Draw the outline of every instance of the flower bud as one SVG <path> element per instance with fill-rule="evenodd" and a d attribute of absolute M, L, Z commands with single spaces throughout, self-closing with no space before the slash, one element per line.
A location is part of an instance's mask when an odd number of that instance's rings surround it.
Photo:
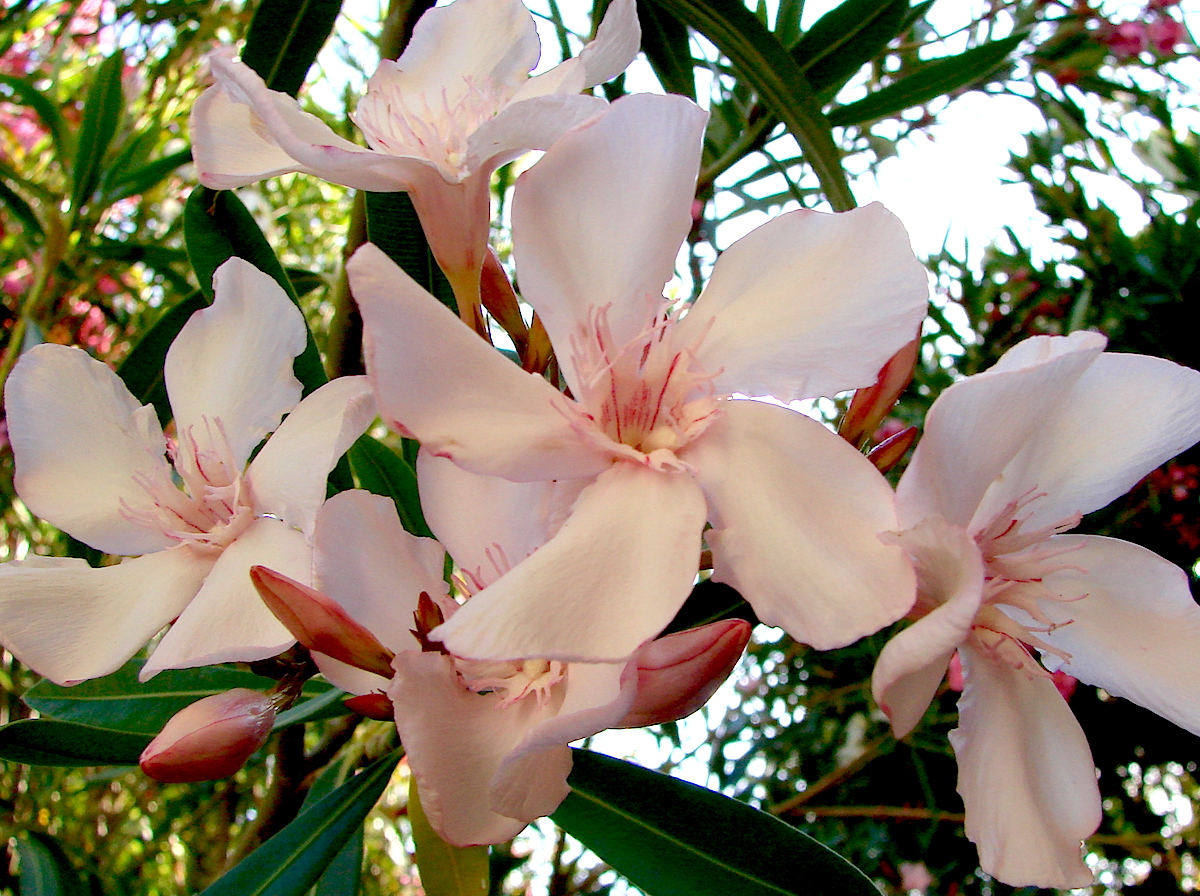
<path fill-rule="evenodd" d="M 616 727 L 636 727 L 665 723 L 685 717 L 701 707 L 733 670 L 749 640 L 752 627 L 746 620 L 732 619 L 712 623 L 689 630 L 670 634 L 643 645 L 631 658 L 637 666 L 638 684 L 635 698 L 627 713 Z"/>
<path fill-rule="evenodd" d="M 224 693 L 211 695 L 191 704 L 175 714 L 142 753 L 139 763 L 145 773 L 158 781 L 172 783 L 212 780 L 233 775 L 266 740 L 272 729 L 276 712 L 272 698 L 266 694 L 243 688 L 237 688 Z"/>

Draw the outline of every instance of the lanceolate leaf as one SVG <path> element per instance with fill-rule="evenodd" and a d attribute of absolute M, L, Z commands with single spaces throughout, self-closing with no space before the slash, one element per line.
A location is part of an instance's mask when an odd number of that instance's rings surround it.
<path fill-rule="evenodd" d="M 139 682 L 137 678 L 142 662 L 131 661 L 115 673 L 68 687 L 62 687 L 44 680 L 31 687 L 22 698 L 26 704 L 53 719 L 119 731 L 150 735 L 156 735 L 169 718 L 184 707 L 203 697 L 240 687 L 263 691 L 268 690 L 275 681 L 229 666 L 213 666 L 179 670 L 165 670 L 146 682 Z M 305 683 L 305 698 L 317 698 L 333 689 L 328 684 L 316 680 Z"/>
<path fill-rule="evenodd" d="M 309 896 L 358 896 L 362 867 L 364 844 L 363 826 L 360 825 L 330 862 Z M 343 763 L 335 760 L 326 767 L 316 779 L 305 798 L 302 810 L 315 805 L 344 782 L 346 770 Z"/>
<path fill-rule="evenodd" d="M 120 80 L 124 69 L 124 53 L 119 50 L 98 65 L 89 89 L 84 108 L 72 173 L 72 193 L 71 206 L 72 214 L 77 216 L 82 206 L 90 199 L 101 177 L 105 156 L 117 132 L 124 110 L 123 93 Z"/>
<path fill-rule="evenodd" d="M 311 807 L 303 810 L 298 817 L 223 877 L 203 891 L 202 896 L 302 896 L 318 879 L 346 841 L 359 829 L 368 813 L 384 791 L 400 757 L 398 752 L 378 761 Z"/>
<path fill-rule="evenodd" d="M 908 0 L 848 0 L 820 18 L 792 49 L 792 56 L 804 71 L 814 90 L 819 93 L 840 84 L 876 55 L 900 31 L 908 11 Z"/>
<path fill-rule="evenodd" d="M 806 160 L 813 168 L 831 205 L 838 211 L 850 210 L 856 205 L 841 164 L 841 154 L 833 140 L 830 126 L 821 113 L 818 99 L 803 72 L 787 50 L 755 15 L 738 0 L 653 0 L 673 15 L 706 36 L 730 61 L 736 70 L 755 91 L 766 108 L 782 121 L 800 145 Z"/>
<path fill-rule="evenodd" d="M 341 7 L 341 0 L 261 0 L 251 22 L 241 55 L 242 60 L 262 77 L 269 88 L 295 96 L 304 82 L 308 71 L 331 32 Z"/>
<path fill-rule="evenodd" d="M 40 238 L 45 233 L 42 226 L 31 206 L 18 194 L 9 187 L 4 181 L 0 179 L 0 202 L 7 206 L 12 214 L 21 224 L 27 232 L 27 236 L 35 236 Z M 35 243 L 30 238 L 29 243 Z"/>
<path fill-rule="evenodd" d="M 572 792 L 551 818 L 649 896 L 783 896 L 878 896 L 878 891 L 867 877 L 835 852 L 776 818 L 718 793 L 603 755 L 576 748 L 570 782 Z"/>
<path fill-rule="evenodd" d="M 91 891 L 79 870 L 71 861 L 58 841 L 49 835 L 27 830 L 19 833 L 16 838 L 17 855 L 20 863 L 20 896 L 88 896 Z"/>
<path fill-rule="evenodd" d="M 660 82 L 667 91 L 696 99 L 694 68 L 695 63 L 691 52 L 689 35 L 686 26 L 677 19 L 656 6 L 649 0 L 638 0 L 638 15 L 642 31 L 642 49 Z"/>
<path fill-rule="evenodd" d="M 854 103 L 835 109 L 829 113 L 829 121 L 836 125 L 851 125 L 876 120 L 935 99 L 985 78 L 996 70 L 1023 39 L 1023 35 L 1015 35 L 979 46 L 955 56 L 933 61 L 919 71 L 881 89 Z"/>
<path fill-rule="evenodd" d="M 347 453 L 351 468 L 361 487 L 375 494 L 391 498 L 395 504 L 401 522 L 405 529 L 413 534 L 426 537 L 432 537 L 421 510 L 415 471 L 402 456 L 390 447 L 365 434 L 357 440 Z"/>
<path fill-rule="evenodd" d="M 201 186 L 191 192 L 184 209 L 184 230 L 187 250 L 201 290 L 211 301 L 213 272 L 229 258 L 236 256 L 246 260 L 277 281 L 293 301 L 298 301 L 291 281 L 250 213 L 232 192 L 211 190 Z M 307 394 L 325 383 L 327 379 L 315 342 L 309 332 L 307 349 L 295 360 L 295 373 Z"/>
<path fill-rule="evenodd" d="M 32 765 L 79 767 L 106 765 L 136 765 L 140 755 L 151 740 L 150 736 L 106 729 L 51 719 L 24 719 L 0 727 L 0 759 Z"/>
<path fill-rule="evenodd" d="M 0 83 L 11 91 L 11 101 L 28 107 L 34 111 L 49 132 L 56 150 L 60 158 L 65 159 L 73 155 L 73 145 L 70 132 L 57 105 L 38 91 L 30 81 L 9 75 L 0 74 Z M 6 100 L 10 98 L 0 91 L 0 96 Z"/>

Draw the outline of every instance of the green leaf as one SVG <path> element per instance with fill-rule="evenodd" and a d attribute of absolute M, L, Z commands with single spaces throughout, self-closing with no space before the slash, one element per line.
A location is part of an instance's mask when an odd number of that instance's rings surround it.
<path fill-rule="evenodd" d="M 133 396 L 143 404 L 153 404 L 161 425 L 166 425 L 172 414 L 165 386 L 164 373 L 165 357 L 175 337 L 195 312 L 209 306 L 201 292 L 196 291 L 164 312 L 136 344 L 120 365 L 117 372 Z"/>
<path fill-rule="evenodd" d="M 692 56 L 689 36 L 686 26 L 677 19 L 658 8 L 649 0 L 639 0 L 637 5 L 642 34 L 642 48 L 657 78 L 667 92 L 680 94 L 696 100 L 694 69 L 695 62 Z"/>
<path fill-rule="evenodd" d="M 82 874 L 68 856 L 58 840 L 46 834 L 25 829 L 16 836 L 17 855 L 20 863 L 19 890 L 20 896 L 88 896 L 91 891 Z"/>
<path fill-rule="evenodd" d="M 880 896 L 868 877 L 836 853 L 776 818 L 737 800 L 638 766 L 585 750 L 573 749 L 574 765 L 569 781 L 572 791 L 551 818 L 649 896 L 781 896 Z"/>
<path fill-rule="evenodd" d="M 21 224 L 26 231 L 28 236 L 44 237 L 44 230 L 36 214 L 28 203 L 2 180 L 0 180 L 0 202 L 7 205 L 13 215 Z M 29 240 L 30 244 L 35 241 Z"/>
<path fill-rule="evenodd" d="M 457 306 L 448 282 L 433 257 L 411 201 L 406 193 L 396 192 L 388 193 L 366 192 L 367 239 L 380 248 L 413 279 L 457 314 Z"/>
<path fill-rule="evenodd" d="M 836 211 L 853 209 L 856 204 L 841 163 L 841 154 L 833 139 L 830 125 L 821 112 L 819 101 L 803 72 L 788 51 L 757 17 L 737 0 L 653 0 L 681 20 L 703 34 L 730 60 L 737 72 L 756 92 L 764 106 L 784 124 L 799 144 L 807 161 L 820 181 L 824 193 Z"/>
<path fill-rule="evenodd" d="M 277 716 L 273 726 L 275 730 L 293 725 L 313 721 L 344 716 L 350 714 L 350 710 L 342 702 L 348 693 L 336 688 L 331 687 L 308 699 L 302 701 Z M 308 682 L 305 687 L 318 684 L 317 682 Z"/>
<path fill-rule="evenodd" d="M 842 83 L 873 58 L 900 32 L 908 11 L 908 0 L 848 0 L 820 18 L 792 49 L 792 56 L 804 71 L 813 89 L 818 93 Z"/>
<path fill-rule="evenodd" d="M 203 697 L 237 688 L 266 691 L 276 683 L 272 680 L 231 666 L 215 666 L 163 671 L 146 682 L 137 681 L 142 661 L 131 661 L 116 672 L 101 678 L 91 679 L 70 687 L 63 687 L 46 680 L 38 682 L 24 694 L 23 701 L 43 715 L 54 719 L 122 732 L 153 735 L 179 710 Z M 324 681 L 312 680 L 305 684 L 303 693 L 308 697 L 321 697 L 333 689 Z"/>
<path fill-rule="evenodd" d="M 386 787 L 400 757 L 399 751 L 381 759 L 311 807 L 303 810 L 294 820 L 228 873 L 203 891 L 202 896 L 303 896 L 322 874 L 330 862 L 360 826 Z"/>
<path fill-rule="evenodd" d="M 104 159 L 115 136 L 124 113 L 124 102 L 121 80 L 125 62 L 123 52 L 119 50 L 99 64 L 90 86 L 84 108 L 73 167 L 71 209 L 73 216 L 77 217 L 81 209 L 90 199 L 98 184 L 104 168 Z"/>
<path fill-rule="evenodd" d="M 105 198 L 110 203 L 142 193 L 159 183 L 181 166 L 192 160 L 192 152 L 190 148 L 181 150 L 129 171 L 115 174 L 106 181 Z"/>
<path fill-rule="evenodd" d="M 401 523 L 408 532 L 419 536 L 432 537 L 421 510 L 416 474 L 412 466 L 397 451 L 367 434 L 357 440 L 348 451 L 350 466 L 360 486 L 374 494 L 391 498 L 395 504 Z"/>
<path fill-rule="evenodd" d="M 0 74 L 0 84 L 8 87 L 12 92 L 11 102 L 29 107 L 34 111 L 48 131 L 60 159 L 66 159 L 73 155 L 73 145 L 70 131 L 57 104 L 38 91 L 30 81 L 12 76 Z M 5 100 L 10 98 L 0 94 Z"/>
<path fill-rule="evenodd" d="M 1025 37 L 1019 34 L 978 46 L 956 56 L 935 60 L 916 72 L 872 93 L 858 101 L 832 110 L 827 118 L 836 126 L 846 126 L 877 120 L 930 101 L 984 79 L 998 68 Z"/>
<path fill-rule="evenodd" d="M 309 896 L 358 896 L 362 868 L 364 845 L 364 827 L 360 825 L 330 862 Z M 346 765 L 341 762 L 333 762 L 324 769 L 313 784 L 305 798 L 302 810 L 316 804 L 345 781 Z"/>
<path fill-rule="evenodd" d="M 218 267 L 231 257 L 240 257 L 273 278 L 299 307 L 298 299 L 288 276 L 252 216 L 234 193 L 227 191 L 214 191 L 202 186 L 194 189 L 186 202 L 183 215 L 185 240 L 188 254 L 201 289 L 211 301 L 213 293 L 213 275 Z M 327 378 L 315 343 L 310 332 L 305 350 L 295 361 L 294 369 L 306 395 L 325 383 Z"/>
<path fill-rule="evenodd" d="M 416 780 L 413 776 L 410 780 L 408 807 L 408 816 L 412 828 L 421 882 L 426 896 L 487 896 L 489 885 L 489 865 L 487 846 L 457 847 L 445 842 L 431 825 L 421 806 Z"/>
<path fill-rule="evenodd" d="M 241 60 L 261 76 L 270 89 L 296 96 L 319 52 L 332 31 L 343 0 L 261 0 L 252 19 L 241 55 Z"/>
<path fill-rule="evenodd" d="M 0 759 L 32 765 L 79 767 L 106 765 L 136 765 L 142 752 L 151 741 L 150 736 L 112 730 L 52 719 L 23 719 L 0 727 Z"/>

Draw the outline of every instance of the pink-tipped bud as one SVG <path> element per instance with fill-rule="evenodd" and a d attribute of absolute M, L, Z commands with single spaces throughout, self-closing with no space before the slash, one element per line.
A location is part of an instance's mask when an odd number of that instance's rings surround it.
<path fill-rule="evenodd" d="M 920 348 L 920 335 L 902 347 L 881 369 L 874 385 L 857 390 L 846 413 L 840 423 L 838 431 L 843 438 L 857 447 L 875 430 L 889 413 L 912 379 Z"/>
<path fill-rule="evenodd" d="M 376 692 L 347 698 L 343 700 L 344 705 L 353 711 L 368 718 L 384 721 L 392 721 L 395 717 L 394 707 L 389 697 L 385 694 Z"/>
<path fill-rule="evenodd" d="M 212 780 L 230 776 L 240 769 L 253 753 L 259 749 L 270 735 L 277 710 L 270 696 L 250 689 L 238 688 L 227 692 L 206 697 L 186 707 L 175 714 L 142 753 L 139 763 L 145 773 L 158 781 L 172 783 Z"/>
<path fill-rule="evenodd" d="M 664 723 L 681 719 L 703 706 L 735 667 L 750 638 L 752 626 L 744 620 L 732 619 L 712 623 L 692 629 L 667 635 L 643 645 L 633 656 L 631 662 L 636 663 L 638 677 L 637 692 L 630 709 L 616 727 L 638 727 Z"/>
<path fill-rule="evenodd" d="M 873 448 L 868 454 L 868 458 L 881 473 L 886 473 L 896 466 L 912 446 L 920 433 L 916 427 L 908 427 L 894 434 Z"/>
<path fill-rule="evenodd" d="M 305 648 L 389 679 L 394 673 L 390 665 L 394 654 L 386 648 L 364 627 L 351 618 L 340 605 L 325 595 L 288 577 L 262 566 L 253 566 L 250 571 L 251 578 L 264 602 L 276 617 Z"/>

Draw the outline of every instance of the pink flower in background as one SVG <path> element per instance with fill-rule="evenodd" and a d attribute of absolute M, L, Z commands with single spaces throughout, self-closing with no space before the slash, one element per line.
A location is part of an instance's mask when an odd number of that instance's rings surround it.
<path fill-rule="evenodd" d="M 923 438 L 897 488 L 897 505 L 903 529 L 891 537 L 911 555 L 919 576 L 913 624 L 887 643 L 876 665 L 872 690 L 900 738 L 918 723 L 958 651 L 962 672 L 959 727 L 951 733 L 970 838 L 978 845 L 983 870 L 1013 886 L 1078 887 L 1092 883 L 1092 874 L 1080 857 L 1080 841 L 1095 830 L 1102 813 L 1089 747 L 1052 674 L 1061 673 L 1137 702 L 1195 733 L 1200 733 L 1200 608 L 1192 598 L 1183 571 L 1144 548 L 1117 539 L 1063 533 L 1137 483 L 1147 473 L 1200 438 L 1200 373 L 1164 360 L 1137 355 L 1103 353 L 1104 337 L 1080 331 L 1068 337 L 1033 337 L 1013 348 L 991 369 L 948 387 L 930 407 Z"/>
<path fill-rule="evenodd" d="M 914 334 L 926 307 L 926 276 L 897 220 L 878 205 L 839 215 L 800 211 L 780 216 L 724 251 L 705 292 L 685 313 L 671 312 L 662 293 L 689 228 L 705 113 L 682 97 L 635 95 L 617 100 L 606 114 L 563 137 L 517 184 L 514 202 L 514 251 L 523 295 L 544 322 L 573 401 L 538 376 L 526 374 L 470 332 L 372 245 L 362 247 L 348 265 L 351 284 L 365 321 L 366 359 L 383 417 L 390 425 L 467 470 L 517 481 L 564 481 L 576 486 L 552 497 L 564 522 L 542 548 L 485 588 L 434 634 L 456 655 L 490 659 L 539 656 L 560 660 L 621 661 L 670 621 L 693 587 L 703 536 L 713 551 L 714 577 L 738 588 L 761 619 L 821 648 L 845 644 L 898 618 L 912 605 L 912 572 L 901 551 L 881 543 L 876 534 L 895 527 L 891 487 L 864 457 L 812 418 L 772 403 L 729 399 L 736 393 L 796 401 L 873 383 L 882 364 Z"/>
<path fill-rule="evenodd" d="M 445 840 L 458 845 L 502 842 L 514 836 L 534 818 L 551 813 L 566 795 L 571 758 L 567 744 L 610 727 L 654 724 L 682 717 L 700 707 L 732 669 L 749 638 L 749 624 L 736 619 L 665 637 L 642 647 L 628 662 L 612 664 L 565 663 L 535 658 L 506 661 L 471 661 L 448 653 L 427 638 L 430 627 L 462 610 L 445 592 L 442 545 L 404 532 L 390 499 L 350 490 L 331 498 L 319 513 L 314 540 L 316 581 L 324 594 L 301 587 L 267 570 L 254 571 L 263 597 L 313 653 L 324 674 L 337 685 L 356 694 L 386 691 L 428 818 Z M 466 591 L 485 585 L 545 538 L 545 522 L 535 511 L 552 484 L 517 484 L 470 474 L 445 461 L 426 457 L 421 461 L 422 498 L 432 525 L 464 569 Z"/>
<path fill-rule="evenodd" d="M 300 312 L 274 280 L 236 257 L 217 270 L 213 306 L 195 313 L 176 338 L 166 357 L 165 381 L 174 417 L 175 439 L 168 443 L 152 407 L 140 405 L 113 371 L 78 348 L 46 344 L 23 353 L 6 386 L 6 411 L 15 462 L 17 492 L 31 511 L 81 541 L 105 553 L 138 557 L 113 566 L 92 569 L 83 561 L 34 558 L 0 567 L 0 641 L 29 667 L 60 684 L 101 676 L 118 668 L 169 622 L 174 621 L 143 669 L 143 678 L 163 669 L 269 657 L 288 647 L 294 639 L 261 604 L 247 574 L 251 565 L 265 563 L 307 581 L 311 562 L 309 535 L 332 466 L 375 415 L 365 377 L 336 379 L 303 399 L 291 366 L 305 346 L 306 332 Z M 252 451 L 274 430 L 274 434 L 247 466 Z"/>
<path fill-rule="evenodd" d="M 545 149 L 566 130 L 606 109 L 605 100 L 579 92 L 619 75 L 639 51 L 640 35 L 634 0 L 614 0 L 592 41 L 578 56 L 536 76 L 529 75 L 541 52 L 533 17 L 519 0 L 459 0 L 423 13 L 401 58 L 381 62 L 353 116 L 370 149 L 346 141 L 287 95 L 269 90 L 257 74 L 222 50 L 209 57 L 215 83 L 194 106 L 191 127 L 196 164 L 203 184 L 223 190 L 287 172 L 301 171 L 360 190 L 409 192 L 434 254 L 460 297 L 477 293 L 490 225 L 490 176 L 496 168 L 530 149 Z"/>

